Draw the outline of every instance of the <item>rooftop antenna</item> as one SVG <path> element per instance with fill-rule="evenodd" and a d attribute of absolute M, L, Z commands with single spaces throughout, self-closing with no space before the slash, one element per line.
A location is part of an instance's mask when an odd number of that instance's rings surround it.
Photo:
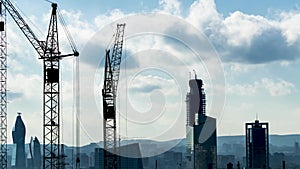
<path fill-rule="evenodd" d="M 258 113 L 256 113 L 256 120 L 258 120 Z"/>
<path fill-rule="evenodd" d="M 17 112 L 18 116 L 21 116 L 22 113 L 21 112 Z"/>
<path fill-rule="evenodd" d="M 195 78 L 196 80 L 197 78 L 197 74 L 195 70 L 193 69 L 194 74 Z"/>

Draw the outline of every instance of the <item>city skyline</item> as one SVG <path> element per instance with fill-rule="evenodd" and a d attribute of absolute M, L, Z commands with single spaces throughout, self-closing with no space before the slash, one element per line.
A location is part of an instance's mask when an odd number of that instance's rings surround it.
<path fill-rule="evenodd" d="M 299 69 L 300 42 L 299 25 L 300 11 L 296 1 L 275 2 L 267 1 L 256 6 L 257 1 L 231 4 L 220 1 L 205 0 L 180 2 L 176 0 L 168 1 L 161 0 L 156 2 L 150 2 L 142 1 L 138 3 L 111 2 L 93 1 L 87 4 L 81 1 L 71 2 L 59 2 L 58 5 L 68 24 L 72 35 L 76 42 L 80 52 L 81 68 L 81 144 L 102 140 L 102 106 L 101 95 L 103 70 L 101 66 L 107 43 L 101 44 L 95 53 L 89 56 L 87 44 L 96 37 L 98 32 L 104 40 L 99 42 L 105 42 L 112 37 L 114 26 L 110 26 L 110 22 L 130 16 L 152 13 L 161 13 L 177 17 L 184 23 L 193 25 L 196 30 L 203 33 L 202 37 L 206 37 L 211 44 L 211 49 L 215 49 L 221 64 L 218 68 L 224 70 L 225 86 L 219 86 L 225 94 L 223 113 L 215 114 L 210 112 L 214 94 L 212 79 L 216 70 L 208 71 L 206 63 L 198 58 L 196 64 L 186 63 L 182 64 L 182 56 L 193 58 L 193 54 L 182 43 L 167 37 L 160 37 L 156 35 L 145 35 L 141 37 L 129 37 L 126 46 L 128 60 L 126 69 L 121 69 L 120 86 L 120 102 L 129 102 L 133 107 L 120 103 L 120 109 L 125 117 L 125 107 L 129 108 L 127 113 L 128 121 L 121 119 L 122 131 L 122 138 L 128 139 L 137 137 L 158 140 L 165 140 L 185 137 L 185 120 L 177 123 L 178 119 L 185 118 L 185 108 L 184 97 L 188 89 L 189 71 L 194 77 L 193 68 L 199 77 L 204 80 L 208 103 L 207 108 L 207 114 L 217 118 L 218 135 L 239 135 L 244 134 L 244 122 L 253 121 L 258 113 L 260 120 L 270 122 L 270 134 L 284 134 L 299 133 L 297 126 L 300 108 L 298 104 L 300 79 L 295 78 Z M 27 126 L 27 136 L 36 135 L 40 140 L 42 136 L 42 64 L 35 52 L 12 20 L 8 15 L 8 40 L 8 129 L 12 128 L 16 113 L 20 111 Z M 70 145 L 74 144 L 74 117 L 72 113 L 72 59 L 62 60 L 62 113 L 64 142 Z M 35 23 L 27 22 L 31 26 L 36 25 L 40 31 L 34 28 L 35 32 L 42 32 L 42 39 L 46 31 L 50 14 L 50 4 L 42 1 L 21 1 L 17 0 L 15 4 Z M 138 112 L 142 119 L 144 112 L 151 112 L 139 124 L 130 112 Z M 138 25 L 143 25 L 137 21 L 134 25 L 128 25 L 128 32 Z M 102 29 L 111 27 L 111 31 L 103 37 Z M 154 114 L 165 109 L 164 114 Z M 182 36 L 186 36 L 190 32 L 182 32 Z M 29 142 L 30 137 L 26 137 L 24 142 Z M 170 127 L 174 129 L 167 135 Z M 9 136 L 8 143 L 13 143 Z M 154 29 L 160 25 L 152 25 Z M 134 41 L 142 42 L 134 45 Z M 64 53 L 69 52 L 63 48 Z M 143 133 L 145 129 L 151 130 Z M 122 95 L 127 92 L 128 96 Z M 150 72 L 147 65 L 151 67 Z"/>

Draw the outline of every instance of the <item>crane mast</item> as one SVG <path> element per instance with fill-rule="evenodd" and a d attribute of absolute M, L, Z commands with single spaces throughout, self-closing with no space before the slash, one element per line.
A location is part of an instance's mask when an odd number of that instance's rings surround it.
<path fill-rule="evenodd" d="M 104 120 L 103 118 L 104 152 L 104 169 L 114 169 L 118 168 L 117 156 L 116 147 L 117 142 L 116 125 L 116 106 L 117 88 L 119 77 L 122 52 L 124 32 L 125 24 L 118 24 L 112 51 L 111 58 L 110 55 L 110 49 L 106 50 L 105 66 L 104 73 L 104 85 L 102 90 L 103 102 L 103 114 Z"/>
<path fill-rule="evenodd" d="M 43 150 L 44 148 L 43 154 L 44 158 L 43 163 L 43 169 L 58 169 L 60 166 L 60 160 L 59 162 L 60 154 L 60 87 L 59 82 L 60 56 L 58 39 L 57 24 L 57 18 L 56 14 L 57 6 L 56 4 L 52 4 L 52 12 L 46 40 L 46 47 L 43 59 L 43 74 L 44 79 L 43 94 L 43 114 L 44 112 L 43 121 Z"/>
<path fill-rule="evenodd" d="M 5 7 L 4 9 L 1 3 L 0 5 L 0 169 L 7 169 L 7 87 L 7 45 L 6 26 L 6 12 Z"/>
<path fill-rule="evenodd" d="M 43 61 L 43 129 L 43 169 L 58 169 L 61 167 L 60 142 L 60 80 L 59 75 L 60 65 L 60 61 L 62 57 L 71 56 L 79 56 L 79 55 L 74 44 L 70 44 L 73 50 L 73 54 L 62 55 L 59 49 L 59 45 L 57 23 L 57 4 L 52 2 L 52 9 L 50 21 L 47 34 L 46 41 L 40 41 L 35 35 L 28 25 L 10 1 L 8 0 L 0 0 L 12 17 L 15 22 L 32 45 L 40 57 Z"/>

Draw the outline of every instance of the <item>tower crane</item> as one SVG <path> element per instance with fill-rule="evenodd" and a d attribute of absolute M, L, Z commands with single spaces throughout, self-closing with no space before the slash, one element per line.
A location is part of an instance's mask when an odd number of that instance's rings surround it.
<path fill-rule="evenodd" d="M 104 151 L 104 169 L 116 169 L 119 165 L 117 160 L 116 149 L 117 140 L 116 127 L 116 106 L 117 88 L 119 77 L 122 52 L 124 32 L 125 24 L 117 24 L 117 31 L 116 31 L 111 57 L 110 54 L 110 49 L 106 50 L 105 66 L 104 73 L 104 83 L 102 91 L 103 101 L 103 114 L 104 120 L 103 118 Z"/>
<path fill-rule="evenodd" d="M 1 3 L 0 5 L 0 169 L 7 169 L 7 88 L 6 90 L 7 82 L 7 47 L 6 26 L 6 11 L 4 7 L 3 9 Z"/>
<path fill-rule="evenodd" d="M 60 151 L 61 147 L 60 146 L 60 80 L 59 76 L 60 66 L 60 61 L 63 57 L 72 56 L 80 56 L 77 50 L 74 42 L 67 29 L 63 19 L 59 18 L 62 22 L 65 31 L 70 43 L 73 53 L 63 55 L 59 49 L 58 29 L 57 20 L 57 4 L 52 2 L 52 9 L 50 21 L 47 34 L 46 40 L 44 41 L 39 40 L 11 2 L 8 0 L 0 0 L 0 3 L 4 6 L 18 26 L 39 55 L 39 59 L 43 60 L 43 169 L 60 169 L 60 157 L 61 159 Z"/>

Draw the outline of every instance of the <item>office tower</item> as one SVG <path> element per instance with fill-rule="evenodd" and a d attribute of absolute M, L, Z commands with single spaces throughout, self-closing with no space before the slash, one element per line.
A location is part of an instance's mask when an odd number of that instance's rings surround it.
<path fill-rule="evenodd" d="M 143 169 L 142 155 L 141 154 L 140 148 L 138 143 L 134 143 L 132 144 L 124 145 L 120 147 L 117 148 L 117 152 L 119 152 L 122 154 L 118 154 L 117 158 L 119 166 L 118 168 L 127 169 Z M 104 167 L 104 162 L 103 158 L 104 152 L 105 150 L 102 148 L 95 148 L 94 159 L 94 168 L 97 169 L 103 169 Z"/>
<path fill-rule="evenodd" d="M 189 81 L 190 90 L 187 94 L 186 100 L 187 104 L 187 123 L 186 127 L 187 131 L 186 136 L 187 142 L 186 149 L 187 153 L 186 157 L 187 161 L 187 169 L 216 169 L 217 164 L 216 129 L 216 119 L 206 115 L 206 101 L 205 94 L 203 86 L 203 80 L 195 78 Z"/>
<path fill-rule="evenodd" d="M 16 156 L 14 157 L 13 158 L 13 164 L 11 165 L 15 166 L 15 169 L 24 169 L 26 165 L 25 152 L 25 135 L 26 131 L 25 126 L 23 122 L 21 117 L 21 113 L 18 113 L 17 119 L 16 120 L 15 125 L 12 132 L 13 140 L 13 144 L 15 144 L 15 148 L 13 154 Z"/>
<path fill-rule="evenodd" d="M 120 168 L 125 169 L 143 169 L 142 156 L 140 150 L 139 144 L 138 143 L 134 143 L 132 144 L 124 145 L 120 147 L 118 147 L 117 152 L 118 150 L 121 154 L 119 156 L 118 160 L 120 160 L 118 163 L 120 164 Z"/>
<path fill-rule="evenodd" d="M 186 113 L 187 111 L 186 120 L 186 168 L 189 169 L 193 169 L 194 167 L 193 145 L 193 126 L 195 122 L 195 116 L 196 112 L 191 111 L 190 106 L 191 108 L 191 92 L 188 92 L 186 96 Z"/>
<path fill-rule="evenodd" d="M 255 122 L 253 123 L 246 123 L 246 168 L 269 168 L 269 138 L 268 127 L 268 123 L 260 123 L 259 120 L 255 120 Z"/>
<path fill-rule="evenodd" d="M 194 169 L 194 128 L 196 115 L 200 112 L 201 113 L 205 112 L 205 94 L 202 88 L 202 83 L 203 83 L 201 79 L 196 79 L 196 78 L 189 81 L 190 91 L 187 93 L 186 98 L 186 109 L 187 113 L 186 120 L 187 118 L 186 129 L 186 153 L 187 169 Z"/>
<path fill-rule="evenodd" d="M 200 114 L 198 118 L 198 124 L 194 126 L 194 161 L 195 169 L 216 169 L 217 165 L 217 149 L 216 144 L 217 146 L 216 139 L 216 119 L 205 115 L 204 114 Z"/>
<path fill-rule="evenodd" d="M 100 148 L 95 148 L 95 155 L 94 153 L 95 157 L 95 161 L 94 159 L 95 164 L 94 165 L 95 169 L 103 169 L 104 167 L 104 158 L 103 160 L 104 153 L 104 149 Z"/>
<path fill-rule="evenodd" d="M 295 150 L 295 154 L 298 155 L 299 153 L 299 142 L 295 142 L 294 144 Z"/>
<path fill-rule="evenodd" d="M 34 139 L 31 136 L 31 140 L 29 144 L 29 153 L 30 153 L 29 155 L 30 161 L 29 161 L 31 165 L 30 169 L 32 168 L 33 169 L 41 169 L 42 162 L 41 153 L 41 148 L 39 140 L 38 140 L 36 136 Z"/>

